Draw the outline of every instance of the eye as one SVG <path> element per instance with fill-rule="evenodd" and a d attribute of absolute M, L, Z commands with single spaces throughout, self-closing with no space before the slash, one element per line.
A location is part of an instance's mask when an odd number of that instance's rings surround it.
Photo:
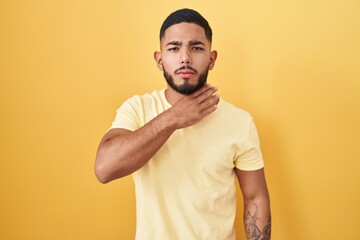
<path fill-rule="evenodd" d="M 193 47 L 193 50 L 196 51 L 202 51 L 205 49 L 201 47 Z"/>
<path fill-rule="evenodd" d="M 173 48 L 169 48 L 168 51 L 173 52 L 177 51 L 180 49 L 177 47 L 171 47 Z"/>

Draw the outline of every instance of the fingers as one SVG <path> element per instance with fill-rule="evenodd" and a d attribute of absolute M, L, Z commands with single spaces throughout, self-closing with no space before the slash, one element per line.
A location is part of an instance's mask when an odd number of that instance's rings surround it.
<path fill-rule="evenodd" d="M 216 108 L 219 101 L 219 96 L 216 94 L 215 94 L 218 89 L 215 87 L 208 84 L 206 85 L 198 91 L 196 92 L 195 99 L 196 101 L 199 105 L 200 111 L 206 114 L 206 116 L 208 112 L 210 113 L 214 111 L 215 111 Z"/>
<path fill-rule="evenodd" d="M 173 105 L 171 112 L 175 115 L 178 122 L 178 128 L 182 128 L 190 126 L 200 121 L 205 117 L 213 112 L 217 109 L 217 105 L 220 99 L 218 95 L 216 94 L 217 88 L 207 84 L 200 89 L 194 93 L 183 97 Z"/>
<path fill-rule="evenodd" d="M 202 112 L 206 114 L 208 114 L 216 110 L 217 106 L 218 103 L 220 98 L 219 97 L 216 93 L 215 95 L 211 95 L 210 97 L 206 99 L 202 102 L 201 101 L 200 107 Z"/>
<path fill-rule="evenodd" d="M 197 102 L 200 104 L 204 101 L 208 99 L 209 98 L 214 95 L 214 93 L 218 90 L 217 87 L 206 84 L 205 86 L 200 89 L 196 92 L 194 94 L 194 98 L 196 98 Z"/>
<path fill-rule="evenodd" d="M 214 92 L 210 94 L 212 94 L 217 91 L 217 87 L 212 86 L 209 84 L 205 84 L 205 85 L 194 93 L 189 96 L 191 96 L 195 98 L 197 98 L 201 96 L 203 94 L 209 91 L 210 91 Z"/>

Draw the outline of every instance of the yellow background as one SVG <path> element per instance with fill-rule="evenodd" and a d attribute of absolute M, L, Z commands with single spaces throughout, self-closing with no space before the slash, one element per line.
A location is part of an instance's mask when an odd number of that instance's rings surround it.
<path fill-rule="evenodd" d="M 153 1 L 35 0 L 28 1 L 0 0 L 0 167 L 0 239 L 74 240 L 83 239 L 133 239 L 135 227 L 135 201 L 132 178 L 127 177 L 104 186 L 98 183 L 93 173 L 93 163 L 98 142 L 110 125 L 120 104 L 130 96 L 165 87 L 164 81 L 153 60 L 153 51 L 158 49 L 158 31 L 163 20 L 171 11 L 184 7 L 195 8 L 209 20 L 214 32 L 213 46 L 219 53 L 217 64 L 209 76 L 209 82 L 218 86 L 221 97 L 247 110 L 253 115 L 260 134 L 266 166 L 266 172 L 272 203 L 274 240 L 320 240 L 359 239 L 360 213 L 359 201 L 360 193 L 360 2 L 356 0 L 332 1 L 173 1 L 157 0 Z M 245 240 L 240 216 L 236 223 L 240 238 Z M 237 213 L 241 214 L 241 196 Z"/>

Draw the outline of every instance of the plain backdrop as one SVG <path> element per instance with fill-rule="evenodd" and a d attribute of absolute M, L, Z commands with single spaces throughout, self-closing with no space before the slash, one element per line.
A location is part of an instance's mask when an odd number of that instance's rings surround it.
<path fill-rule="evenodd" d="M 218 60 L 208 79 L 211 84 L 218 86 L 220 97 L 251 113 L 258 128 L 266 166 L 265 170 L 271 196 L 273 240 L 321 240 L 358 239 L 360 219 L 360 158 L 360 2 L 356 0 L 330 1 L 287 1 L 283 0 L 265 1 L 215 1 L 175 1 L 155 0 L 151 1 L 39 0 L 0 0 L 0 239 L 73 240 L 90 239 L 134 239 L 135 225 L 135 203 L 134 188 L 131 175 L 103 186 L 97 181 L 92 170 L 98 143 L 110 126 L 121 103 L 131 96 L 167 87 L 153 60 L 153 52 L 159 49 L 159 27 L 170 12 L 184 7 L 195 8 L 208 19 L 213 29 L 213 49 L 218 50 Z M 239 193 L 237 222 L 238 239 L 245 239 L 242 223 L 242 201 Z"/>

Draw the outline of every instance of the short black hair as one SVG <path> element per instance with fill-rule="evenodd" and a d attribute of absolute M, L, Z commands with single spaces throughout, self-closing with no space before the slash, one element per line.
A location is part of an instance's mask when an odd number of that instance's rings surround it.
<path fill-rule="evenodd" d="M 164 37 L 166 29 L 172 26 L 173 25 L 178 24 L 183 22 L 192 23 L 196 24 L 202 27 L 205 31 L 205 35 L 207 39 L 211 44 L 212 40 L 212 30 L 206 19 L 196 11 L 191 9 L 184 8 L 176 11 L 172 13 L 166 18 L 161 27 L 160 32 L 160 40 Z"/>

